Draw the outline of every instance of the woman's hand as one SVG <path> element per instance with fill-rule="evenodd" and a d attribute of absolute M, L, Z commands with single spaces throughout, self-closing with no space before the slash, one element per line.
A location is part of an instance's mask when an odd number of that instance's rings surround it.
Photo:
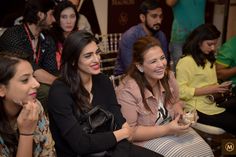
<path fill-rule="evenodd" d="M 130 125 L 126 122 L 122 125 L 122 129 L 127 129 L 128 136 L 127 140 L 132 141 L 133 136 L 134 128 L 129 126 Z"/>
<path fill-rule="evenodd" d="M 183 115 L 184 113 L 183 108 L 185 105 L 183 101 L 178 101 L 178 102 L 174 104 L 173 108 L 174 112 L 174 117 L 176 117 L 178 115 Z"/>
<path fill-rule="evenodd" d="M 230 89 L 230 87 L 232 83 L 231 81 L 228 81 L 224 82 L 221 84 L 211 86 L 214 87 L 212 89 L 212 93 L 224 93 L 229 91 Z"/>
<path fill-rule="evenodd" d="M 228 81 L 226 82 L 225 82 L 221 84 L 216 84 L 203 87 L 199 88 L 195 88 L 195 92 L 194 95 L 197 96 L 207 95 L 217 93 L 224 93 L 229 91 L 231 86 L 232 82 Z"/>
<path fill-rule="evenodd" d="M 220 86 L 229 90 L 231 89 L 232 85 L 232 81 L 226 81 L 222 83 L 221 82 Z"/>
<path fill-rule="evenodd" d="M 177 115 L 174 120 L 173 119 L 170 123 L 166 124 L 166 126 L 168 129 L 168 134 L 171 135 L 177 135 L 181 133 L 183 133 L 187 131 L 188 131 L 188 130 L 190 126 L 190 124 L 185 124 L 179 123 L 180 117 L 180 115 Z"/>
<path fill-rule="evenodd" d="M 28 102 L 25 104 L 23 104 L 23 107 L 17 119 L 17 123 L 20 134 L 33 134 L 36 128 L 39 116 L 40 111 L 39 104 L 38 106 L 37 102 Z"/>
<path fill-rule="evenodd" d="M 127 122 L 125 122 L 122 126 L 122 128 L 113 132 L 116 138 L 117 142 L 122 141 L 120 140 L 126 139 L 130 141 L 132 140 L 133 132 L 134 129 L 129 126 Z"/>

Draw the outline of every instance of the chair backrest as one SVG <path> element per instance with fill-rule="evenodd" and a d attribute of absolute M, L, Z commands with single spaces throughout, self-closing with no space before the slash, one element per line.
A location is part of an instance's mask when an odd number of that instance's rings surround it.
<path fill-rule="evenodd" d="M 119 85 L 121 80 L 123 79 L 125 75 L 123 73 L 122 75 L 114 76 L 115 75 L 110 75 L 109 79 L 110 79 L 113 85 L 114 89 Z"/>
<path fill-rule="evenodd" d="M 0 27 L 0 37 L 2 35 L 7 28 L 4 28 Z"/>
<path fill-rule="evenodd" d="M 99 47 L 100 47 L 102 51 L 101 58 L 101 68 L 102 72 L 110 76 L 111 74 L 112 76 L 115 65 L 116 60 L 119 46 L 119 42 L 121 38 L 122 33 L 113 33 L 109 34 L 105 34 L 99 35 L 97 33 L 96 37 L 100 40 Z"/>

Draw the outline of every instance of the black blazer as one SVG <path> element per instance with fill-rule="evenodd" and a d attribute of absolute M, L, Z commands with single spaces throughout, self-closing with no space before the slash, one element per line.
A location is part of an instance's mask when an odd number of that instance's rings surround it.
<path fill-rule="evenodd" d="M 55 146 L 57 153 L 57 157 L 75 157 L 78 155 L 82 156 L 86 154 L 103 151 L 113 147 L 117 144 L 115 136 L 112 132 L 108 132 L 93 134 L 85 134 L 76 118 L 74 110 L 75 110 L 75 103 L 72 97 L 69 87 L 61 81 L 57 80 L 52 84 L 49 92 L 48 103 L 48 108 L 50 123 L 50 127 L 53 138 L 55 141 Z M 125 121 L 125 120 L 120 111 L 120 106 L 117 101 L 114 89 L 112 84 L 108 77 L 103 74 L 100 74 L 93 76 L 93 83 L 92 90 L 93 96 L 92 105 L 101 105 L 105 109 L 109 111 L 114 114 L 116 122 L 120 128 Z"/>

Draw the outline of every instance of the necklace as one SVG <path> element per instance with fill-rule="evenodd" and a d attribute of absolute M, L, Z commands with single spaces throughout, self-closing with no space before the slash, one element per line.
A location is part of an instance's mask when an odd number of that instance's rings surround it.
<path fill-rule="evenodd" d="M 27 36 L 30 42 L 30 45 L 33 51 L 33 57 L 37 65 L 39 60 L 40 55 L 40 51 L 41 53 L 40 48 L 38 41 L 38 38 L 36 38 L 32 39 L 30 34 L 29 29 L 26 24 L 24 24 L 24 28 L 27 34 Z M 38 48 L 38 53 L 37 50 L 37 46 Z"/>

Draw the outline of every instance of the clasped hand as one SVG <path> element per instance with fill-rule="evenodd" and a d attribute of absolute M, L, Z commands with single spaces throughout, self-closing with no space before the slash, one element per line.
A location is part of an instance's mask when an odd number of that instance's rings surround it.
<path fill-rule="evenodd" d="M 128 137 L 126 139 L 130 141 L 132 141 L 133 137 L 134 128 L 129 126 L 130 125 L 126 122 L 122 125 L 122 129 L 126 129 Z"/>
<path fill-rule="evenodd" d="M 231 87 L 232 83 L 232 81 L 227 81 L 225 82 L 224 82 L 218 85 L 212 86 L 214 87 L 213 91 L 215 91 L 217 93 L 224 93 L 229 91 Z"/>
<path fill-rule="evenodd" d="M 168 134 L 171 135 L 177 135 L 182 133 L 187 132 L 191 124 L 192 123 L 185 124 L 179 121 L 181 121 L 181 115 L 177 115 L 174 120 L 173 119 L 170 123 L 166 124 L 168 129 Z"/>

